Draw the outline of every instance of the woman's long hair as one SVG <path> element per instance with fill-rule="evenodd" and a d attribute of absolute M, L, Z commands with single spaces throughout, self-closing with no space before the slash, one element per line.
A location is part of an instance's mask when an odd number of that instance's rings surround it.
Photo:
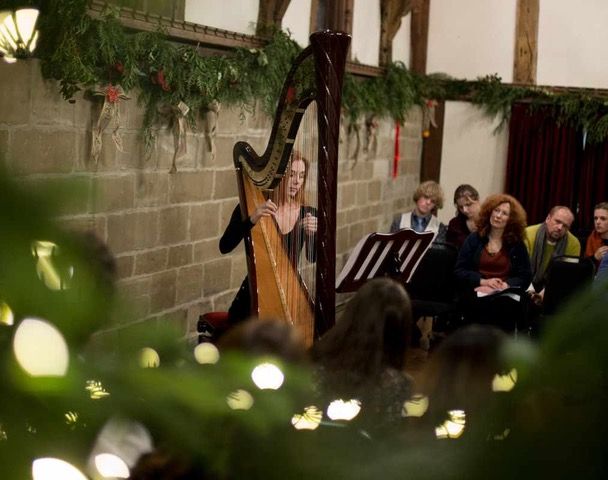
<path fill-rule="evenodd" d="M 487 197 L 481 206 L 477 221 L 477 231 L 481 237 L 487 237 L 491 229 L 490 220 L 493 210 L 503 203 L 508 203 L 510 206 L 510 215 L 502 237 L 505 244 L 510 245 L 523 240 L 524 231 L 527 225 L 527 216 L 525 211 L 520 202 L 511 195 L 503 194 L 495 194 Z"/>
<path fill-rule="evenodd" d="M 433 353 L 426 365 L 417 384 L 421 392 L 429 397 L 429 415 L 433 421 L 442 421 L 448 410 L 464 409 L 467 414 L 476 413 L 486 405 L 492 395 L 492 382 L 494 375 L 505 373 L 507 370 L 503 356 L 503 349 L 508 341 L 508 335 L 495 327 L 484 325 L 469 325 L 458 330 L 447 337 Z"/>
<path fill-rule="evenodd" d="M 322 366 L 332 380 L 332 388 L 352 391 L 366 384 L 373 383 L 386 366 L 402 370 L 412 322 L 412 313 L 410 299 L 402 285 L 388 278 L 378 278 L 370 281 L 363 285 L 347 305 L 339 321 L 314 345 L 311 353 L 314 360 Z"/>
<path fill-rule="evenodd" d="M 274 190 L 273 195 L 273 201 L 278 205 L 285 203 L 289 194 L 286 190 L 291 172 L 291 164 L 295 161 L 302 161 L 305 167 L 304 174 L 304 179 L 301 187 L 293 200 L 302 205 L 306 205 L 306 186 L 310 165 L 310 161 L 298 151 L 294 149 L 292 152 L 292 156 L 287 170 L 279 187 Z"/>

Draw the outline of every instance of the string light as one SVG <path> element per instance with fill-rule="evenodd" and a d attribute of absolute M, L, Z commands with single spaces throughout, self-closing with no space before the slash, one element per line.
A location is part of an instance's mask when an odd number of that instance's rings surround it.
<path fill-rule="evenodd" d="M 56 267 L 53 261 L 59 251 L 59 247 L 55 243 L 48 241 L 34 241 L 32 244 L 32 254 L 37 260 L 36 269 L 39 279 L 51 290 L 55 291 L 62 290 L 67 288 L 67 281 L 73 277 L 74 272 L 74 268 L 71 266 L 65 271 L 63 277 Z"/>
<path fill-rule="evenodd" d="M 14 315 L 9 305 L 3 302 L 0 302 L 0 324 L 10 326 L 14 325 Z"/>
<path fill-rule="evenodd" d="M 234 410 L 248 410 L 254 405 L 254 400 L 251 394 L 245 390 L 240 389 L 235 391 L 228 395 L 227 399 L 227 403 L 230 408 Z"/>
<path fill-rule="evenodd" d="M 44 320 L 33 318 L 26 318 L 19 324 L 13 340 L 13 349 L 17 360 L 21 367 L 31 376 L 62 376 L 66 374 L 69 362 L 68 346 L 63 336 L 56 327 Z"/>
<path fill-rule="evenodd" d="M 194 356 L 196 360 L 199 364 L 214 364 L 218 362 L 220 357 L 219 352 L 216 346 L 208 342 L 204 342 L 197 345 L 194 350 Z"/>
<path fill-rule="evenodd" d="M 158 353 L 154 349 L 149 347 L 146 347 L 140 350 L 139 363 L 142 368 L 155 368 L 159 367 L 160 363 L 160 357 Z"/>
<path fill-rule="evenodd" d="M 514 388 L 518 378 L 517 369 L 513 368 L 506 374 L 502 375 L 496 374 L 492 381 L 492 391 L 497 392 L 509 392 Z"/>
<path fill-rule="evenodd" d="M 32 472 L 33 480 L 55 480 L 59 479 L 64 480 L 87 480 L 86 476 L 75 467 L 66 461 L 60 459 L 48 457 L 34 460 L 32 466 Z"/>
<path fill-rule="evenodd" d="M 413 395 L 410 399 L 404 402 L 402 412 L 402 417 L 421 417 L 425 414 L 428 409 L 429 404 L 429 400 L 427 396 L 421 395 Z"/>
<path fill-rule="evenodd" d="M 70 425 L 74 425 L 77 423 L 78 419 L 78 413 L 71 411 L 69 411 L 65 413 L 66 424 Z"/>
<path fill-rule="evenodd" d="M 322 411 L 315 406 L 309 406 L 304 409 L 304 414 L 297 414 L 293 415 L 291 422 L 296 430 L 314 430 L 319 427 L 322 419 L 323 415 Z"/>
<path fill-rule="evenodd" d="M 258 388 L 263 389 L 268 389 L 277 390 L 283 383 L 284 379 L 284 375 L 280 369 L 275 365 L 271 363 L 263 363 L 254 368 L 251 375 L 252 379 Z"/>
<path fill-rule="evenodd" d="M 448 418 L 439 426 L 435 430 L 436 437 L 439 439 L 455 439 L 460 437 L 464 431 L 466 420 L 466 415 L 464 410 L 452 410 L 448 412 Z"/>
<path fill-rule="evenodd" d="M 106 391 L 101 382 L 96 380 L 87 380 L 85 388 L 89 393 L 91 399 L 95 400 L 99 399 L 104 398 L 110 395 L 110 393 Z"/>
<path fill-rule="evenodd" d="M 94 460 L 95 466 L 100 475 L 105 478 L 129 478 L 130 474 L 129 468 L 125 461 L 116 455 L 108 453 L 104 453 L 96 455 Z"/>
<path fill-rule="evenodd" d="M 335 420 L 344 420 L 349 421 L 356 417 L 360 413 L 361 407 L 361 403 L 359 400 L 353 399 L 346 401 L 339 399 L 331 402 L 327 410 L 327 414 L 330 419 Z"/>

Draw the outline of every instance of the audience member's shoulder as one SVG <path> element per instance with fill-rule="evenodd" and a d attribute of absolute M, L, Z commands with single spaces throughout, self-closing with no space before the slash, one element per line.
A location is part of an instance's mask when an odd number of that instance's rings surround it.
<path fill-rule="evenodd" d="M 458 217 L 460 216 L 455 216 L 449 220 L 448 224 L 448 228 L 455 228 L 461 221 L 462 220 Z"/>
<path fill-rule="evenodd" d="M 571 232 L 569 231 L 567 232 L 568 242 L 579 247 L 579 249 L 581 245 L 580 241 L 577 236 L 576 236 Z"/>

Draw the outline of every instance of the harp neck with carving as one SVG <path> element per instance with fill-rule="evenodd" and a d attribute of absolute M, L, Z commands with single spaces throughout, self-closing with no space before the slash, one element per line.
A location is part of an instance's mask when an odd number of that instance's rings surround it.
<path fill-rule="evenodd" d="M 253 313 L 261 317 L 271 317 L 285 320 L 295 326 L 308 344 L 333 325 L 335 314 L 335 269 L 336 247 L 335 242 L 338 151 L 342 85 L 345 63 L 350 37 L 346 34 L 334 32 L 319 32 L 311 35 L 310 44 L 296 59 L 283 86 L 268 145 L 263 154 L 259 156 L 248 143 L 242 142 L 235 143 L 233 155 L 238 180 L 241 211 L 243 218 L 252 215 L 258 205 L 264 202 L 272 190 L 278 187 L 289 168 L 298 130 L 307 109 L 312 105 L 316 106 L 317 147 L 313 164 L 317 166 L 317 175 L 308 175 L 309 181 L 316 176 L 316 213 L 317 221 L 316 240 L 310 244 L 314 251 L 311 257 L 316 258 L 314 280 L 303 281 L 298 260 L 285 249 L 282 234 L 273 218 L 263 217 L 251 230 L 245 239 Z"/>

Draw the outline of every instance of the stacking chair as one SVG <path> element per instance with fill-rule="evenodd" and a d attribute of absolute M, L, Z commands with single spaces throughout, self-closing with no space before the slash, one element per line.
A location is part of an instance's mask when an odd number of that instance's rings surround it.
<path fill-rule="evenodd" d="M 579 290 L 587 285 L 592 281 L 594 273 L 594 264 L 588 259 L 581 260 L 577 257 L 563 255 L 552 259 L 547 271 L 547 275 L 543 305 L 543 315 L 553 315 L 564 302 Z"/>

